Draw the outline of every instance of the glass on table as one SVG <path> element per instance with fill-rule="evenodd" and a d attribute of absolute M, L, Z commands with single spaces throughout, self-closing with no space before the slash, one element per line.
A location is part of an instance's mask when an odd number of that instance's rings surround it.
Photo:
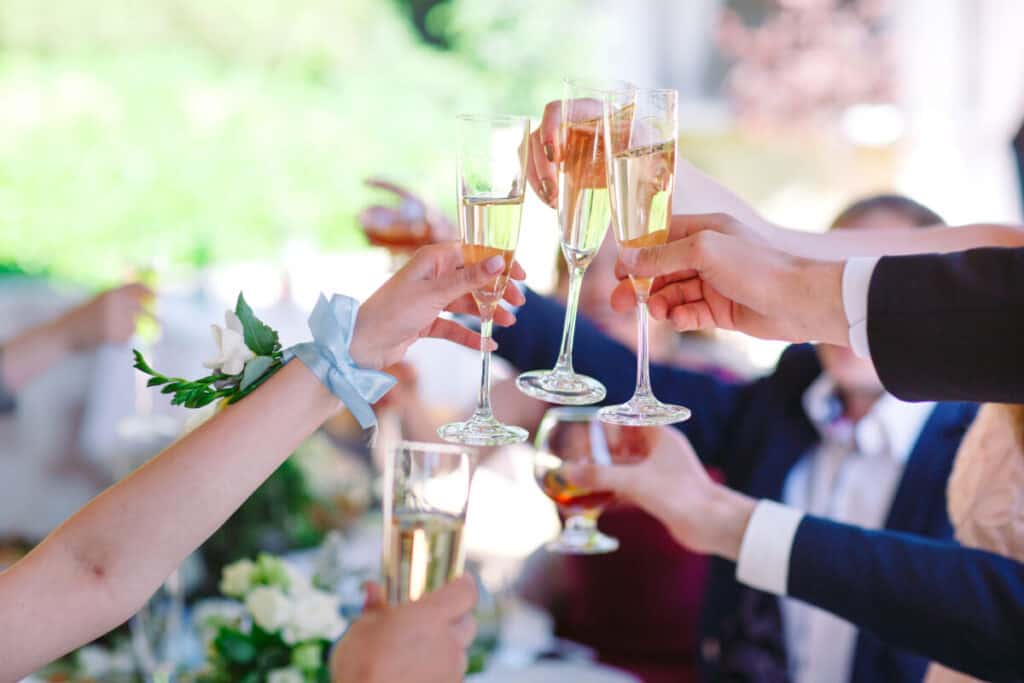
<path fill-rule="evenodd" d="M 458 122 L 457 174 L 459 218 L 464 264 L 474 264 L 498 255 L 504 259 L 504 269 L 494 280 L 472 293 L 480 313 L 483 343 L 481 380 L 477 407 L 469 420 L 443 425 L 437 433 L 445 441 L 480 446 L 492 446 L 523 442 L 529 436 L 524 428 L 502 424 L 494 415 L 490 403 L 490 354 L 487 343 L 491 336 L 495 308 L 502 299 L 518 243 L 525 186 L 529 127 L 529 118 L 508 116 L 460 116 Z"/>
<path fill-rule="evenodd" d="M 402 442 L 395 449 L 393 459 L 385 475 L 383 567 L 389 604 L 397 604 L 416 600 L 462 575 L 464 564 L 463 531 L 472 475 L 472 452 L 464 448 L 445 444 Z"/>
<path fill-rule="evenodd" d="M 603 101 L 611 93 L 628 93 L 636 89 L 630 84 L 619 81 L 588 81 L 569 79 L 564 81 L 560 135 L 562 148 L 559 176 L 558 222 L 561 231 L 560 242 L 569 277 L 569 285 L 560 351 L 554 368 L 550 370 L 535 370 L 521 374 L 517 379 L 517 386 L 524 394 L 550 403 L 580 405 L 596 403 L 604 399 L 607 390 L 598 380 L 574 372 L 572 361 L 573 341 L 581 286 L 586 271 L 604 240 L 610 220 L 610 201 L 605 164 L 603 125 Z"/>
<path fill-rule="evenodd" d="M 605 97 L 603 111 L 607 181 L 611 191 L 611 209 L 613 230 L 620 250 L 657 246 L 667 242 L 674 180 L 677 133 L 677 92 L 673 90 L 641 90 L 624 93 L 610 93 Z M 662 403 L 654 395 L 650 383 L 648 321 L 648 301 L 652 284 L 651 278 L 630 276 L 637 302 L 638 331 L 637 380 L 634 396 L 623 404 L 602 408 L 600 420 L 625 425 L 660 425 L 686 421 L 691 413 L 687 407 Z"/>
<path fill-rule="evenodd" d="M 565 468 L 571 464 L 590 463 L 598 465 L 627 464 L 646 459 L 658 440 L 658 427 L 643 427 L 613 424 L 600 421 L 597 407 L 554 407 L 546 412 L 537 435 L 534 468 L 535 478 L 545 494 L 554 501 L 565 520 L 562 534 L 546 546 L 549 551 L 571 554 L 601 554 L 615 551 L 619 546 L 618 540 L 599 532 L 596 522 L 602 512 L 615 498 L 611 491 L 595 491 L 578 488 L 568 481 Z"/>

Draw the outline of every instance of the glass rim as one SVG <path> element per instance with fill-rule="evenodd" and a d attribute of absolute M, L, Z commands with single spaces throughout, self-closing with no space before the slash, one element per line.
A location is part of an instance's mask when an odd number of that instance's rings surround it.
<path fill-rule="evenodd" d="M 487 114 L 463 113 L 455 115 L 457 121 L 471 123 L 525 123 L 528 127 L 530 123 L 530 117 L 525 115 L 497 114 L 493 115 Z"/>
<path fill-rule="evenodd" d="M 597 77 L 564 77 L 562 80 L 563 86 L 587 92 L 604 94 L 636 92 L 639 88 L 631 82 L 619 79 L 604 79 Z"/>
<path fill-rule="evenodd" d="M 584 422 L 588 420 L 582 419 L 571 419 L 576 418 L 596 417 L 602 406 L 555 406 L 548 409 L 545 413 L 542 419 L 547 420 L 549 416 L 560 418 L 563 416 L 570 418 L 570 421 Z"/>
<path fill-rule="evenodd" d="M 435 442 L 427 442 L 407 440 L 402 440 L 392 446 L 392 452 L 409 451 L 433 452 L 450 455 L 466 455 L 469 457 L 475 456 L 476 452 L 472 447 L 455 444 Z"/>

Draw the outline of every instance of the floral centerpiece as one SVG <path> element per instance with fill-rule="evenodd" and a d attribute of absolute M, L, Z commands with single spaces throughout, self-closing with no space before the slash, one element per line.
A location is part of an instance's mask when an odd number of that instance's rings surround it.
<path fill-rule="evenodd" d="M 264 553 L 255 560 L 241 560 L 225 568 L 220 583 L 221 592 L 229 599 L 203 605 L 196 610 L 196 622 L 207 646 L 207 664 L 196 680 L 204 683 L 316 683 L 330 681 L 327 660 L 329 649 L 345 630 L 347 623 L 341 616 L 339 600 L 335 595 L 318 589 L 279 558 Z"/>

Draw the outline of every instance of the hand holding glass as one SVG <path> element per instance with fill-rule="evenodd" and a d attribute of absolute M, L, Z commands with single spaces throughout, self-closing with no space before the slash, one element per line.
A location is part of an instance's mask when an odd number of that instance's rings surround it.
<path fill-rule="evenodd" d="M 624 82 L 590 83 L 574 80 L 565 80 L 560 133 L 562 148 L 559 170 L 559 197 L 558 218 L 561 230 L 561 248 L 569 276 L 569 289 L 560 351 L 554 370 L 533 370 L 522 374 L 517 378 L 517 386 L 524 393 L 534 398 L 552 403 L 579 405 L 597 403 L 606 396 L 605 387 L 595 379 L 575 373 L 572 364 L 572 351 L 578 303 L 584 274 L 604 240 L 610 219 L 610 204 L 605 163 L 602 109 L 605 96 L 612 92 L 630 92 L 634 87 Z"/>
<path fill-rule="evenodd" d="M 677 92 L 673 90 L 639 90 L 632 92 L 607 94 L 603 105 L 607 181 L 611 192 L 612 225 L 620 250 L 656 246 L 667 242 L 674 179 L 677 132 Z M 661 403 L 654 395 L 650 383 L 647 303 L 652 283 L 651 278 L 630 276 L 637 299 L 638 330 L 637 382 L 634 396 L 624 404 L 602 408 L 600 420 L 623 425 L 660 425 L 684 421 L 690 417 L 690 410 L 682 406 Z"/>
<path fill-rule="evenodd" d="M 542 421 L 537 436 L 534 470 L 536 480 L 546 495 L 554 501 L 565 518 L 564 529 L 558 538 L 547 546 L 549 551 L 573 554 L 599 554 L 615 551 L 619 546 L 618 540 L 601 533 L 597 528 L 597 520 L 603 510 L 615 497 L 611 492 L 583 490 L 572 485 L 566 477 L 565 466 L 574 463 L 593 463 L 599 465 L 626 464 L 644 459 L 650 454 L 658 437 L 657 427 L 634 427 L 600 422 L 597 407 L 560 407 L 548 410 Z"/>
<path fill-rule="evenodd" d="M 524 428 L 503 424 L 494 417 L 490 403 L 490 352 L 486 345 L 491 335 L 495 308 L 504 294 L 518 241 L 526 178 L 529 118 L 507 116 L 487 117 L 460 116 L 459 124 L 457 180 L 458 186 L 459 218 L 465 264 L 473 264 L 499 255 L 504 258 L 505 268 L 491 283 L 473 293 L 480 315 L 483 341 L 481 381 L 477 408 L 468 421 L 443 425 L 437 434 L 446 441 L 481 446 L 523 442 L 529 436 Z"/>

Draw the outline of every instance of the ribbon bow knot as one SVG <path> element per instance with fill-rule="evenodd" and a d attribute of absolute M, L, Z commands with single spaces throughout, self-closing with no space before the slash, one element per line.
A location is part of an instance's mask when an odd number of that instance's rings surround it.
<path fill-rule="evenodd" d="M 285 363 L 296 357 L 313 372 L 328 389 L 344 403 L 363 429 L 375 426 L 377 421 L 372 406 L 378 400 L 398 382 L 395 378 L 385 372 L 361 368 L 352 360 L 349 351 L 358 312 L 358 302 L 350 297 L 335 294 L 329 301 L 321 294 L 308 320 L 313 341 L 296 345 L 284 351 Z"/>

